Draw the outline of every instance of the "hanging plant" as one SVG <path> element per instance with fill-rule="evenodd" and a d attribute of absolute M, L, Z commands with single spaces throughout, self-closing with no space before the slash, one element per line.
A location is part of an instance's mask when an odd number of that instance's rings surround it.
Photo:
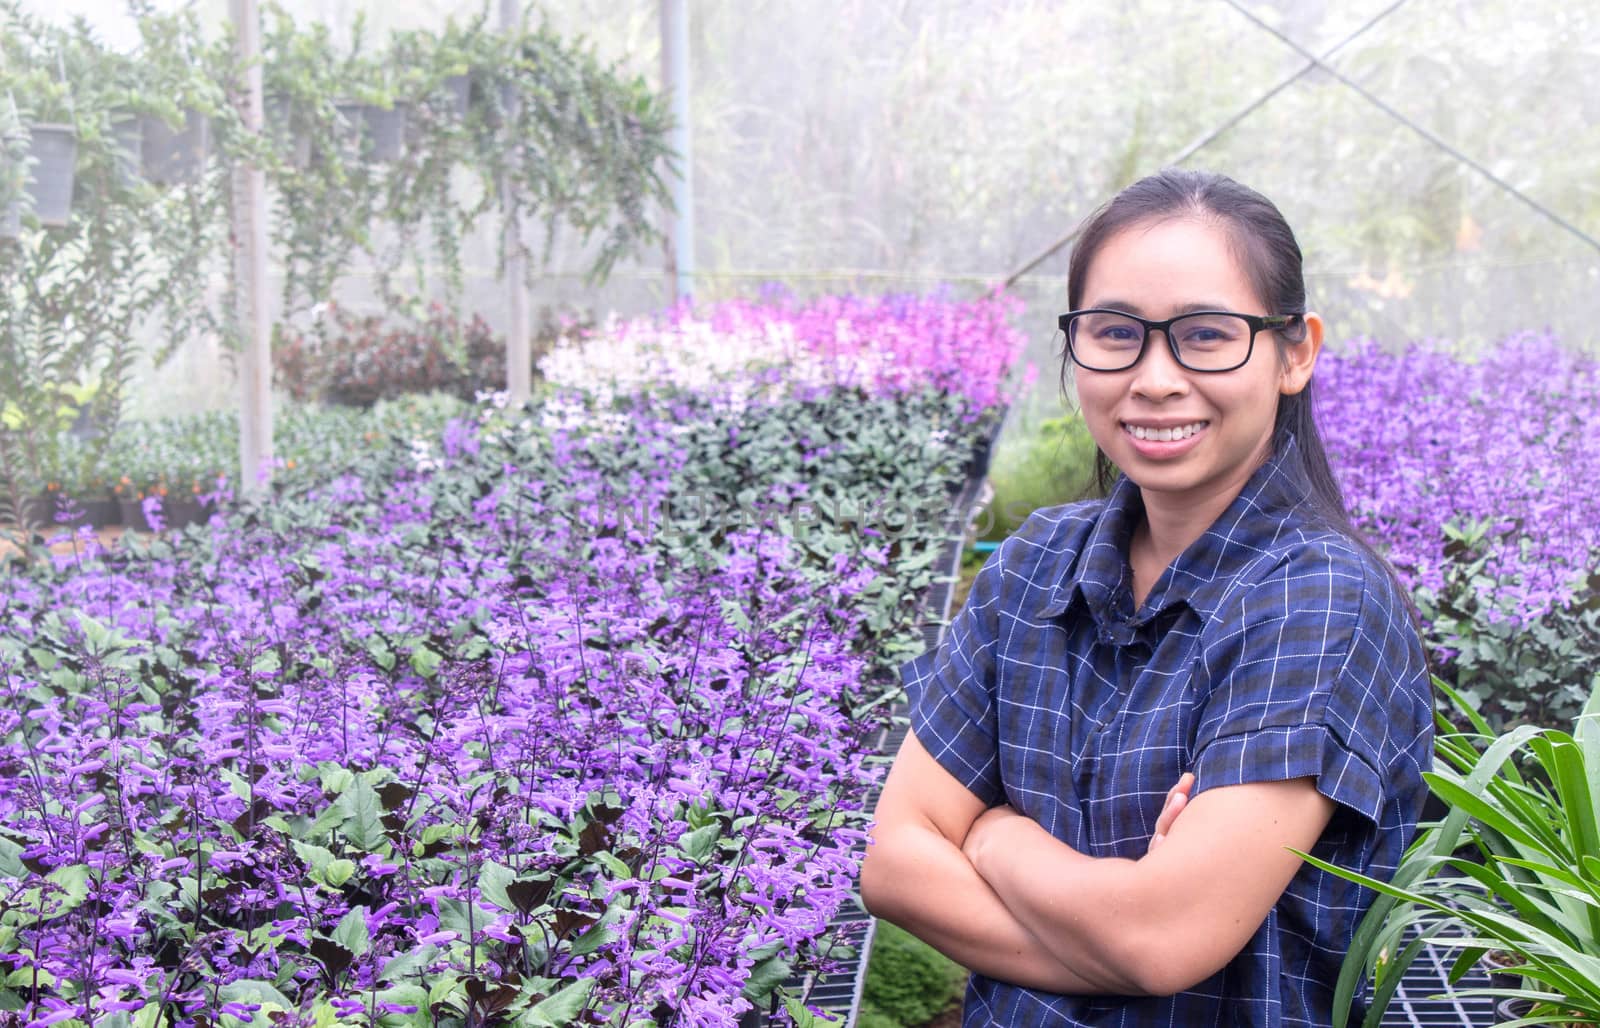
<path fill-rule="evenodd" d="M 337 49 L 326 26 L 315 24 L 302 28 L 275 3 L 263 9 L 263 92 L 271 98 L 280 126 L 269 139 L 274 148 L 262 163 L 276 203 L 273 243 L 284 270 L 283 305 L 286 318 L 331 298 L 334 283 L 357 251 L 370 249 L 370 227 L 381 219 L 382 182 L 376 167 L 361 158 L 360 144 L 348 117 L 337 106 L 351 100 L 351 71 L 362 67 L 360 22 L 349 54 Z"/>
<path fill-rule="evenodd" d="M 204 297 L 206 272 L 226 234 L 226 172 L 213 169 L 187 187 L 161 191 L 131 173 L 125 126 L 131 115 L 195 107 L 226 124 L 216 52 L 202 44 L 194 16 L 141 14 L 144 47 L 136 58 L 108 52 L 82 24 L 56 28 L 26 14 L 14 0 L 0 3 L 0 96 L 22 124 L 61 124 L 75 136 L 70 220 L 52 227 L 24 214 L 15 237 L 0 246 L 0 380 L 7 384 L 0 410 L 0 491 L 7 495 L 0 515 L 20 513 L 21 501 L 62 470 L 65 431 L 73 425 L 114 425 L 138 352 L 138 328 L 158 316 L 174 342 L 211 323 Z M 15 174 L 0 184 L 8 199 L 16 198 Z M 101 434 L 82 450 L 92 459 Z M 171 344 L 152 355 L 159 362 L 169 353 Z"/>
<path fill-rule="evenodd" d="M 461 190 L 456 172 L 471 152 L 473 135 L 469 120 L 472 68 L 489 66 L 496 58 L 495 40 L 480 17 L 460 25 L 451 20 L 440 33 L 417 31 L 398 33 L 391 39 L 385 65 L 407 70 L 395 89 L 408 108 L 407 143 L 387 169 L 384 213 L 395 234 L 391 244 L 375 256 L 380 291 L 388 306 L 399 306 L 407 295 L 427 292 L 426 268 L 430 263 L 442 267 L 447 306 L 456 310 L 465 284 L 460 252 L 464 234 L 491 207 L 492 197 L 484 190 Z M 409 286 L 396 283 L 397 274 L 408 267 L 414 275 Z"/>
<path fill-rule="evenodd" d="M 600 62 L 593 52 L 563 41 L 543 23 L 536 29 L 502 38 L 502 56 L 481 70 L 481 93 L 488 101 L 475 138 L 474 163 L 503 218 L 527 217 L 544 223 L 546 259 L 561 224 L 575 230 L 581 243 L 599 242 L 588 273 L 591 282 L 603 279 L 621 256 L 661 236 L 647 215 L 653 207 L 669 205 L 669 193 L 657 170 L 673 157 L 665 141 L 670 118 L 666 107 L 641 78 L 626 80 Z M 492 186 L 505 174 L 512 187 L 501 197 Z"/>

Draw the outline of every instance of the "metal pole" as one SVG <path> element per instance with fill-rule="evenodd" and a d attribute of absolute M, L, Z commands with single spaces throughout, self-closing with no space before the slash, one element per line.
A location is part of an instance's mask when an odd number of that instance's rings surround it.
<path fill-rule="evenodd" d="M 241 345 L 240 378 L 240 481 L 244 495 L 261 495 L 270 479 L 274 454 L 271 379 L 270 331 L 267 304 L 266 263 L 268 254 L 267 209 L 263 170 L 246 162 L 238 162 L 232 172 L 236 296 L 235 327 Z M 232 14 L 236 30 L 238 59 L 244 71 L 247 91 L 244 118 L 246 131 L 260 134 L 263 122 L 262 70 L 260 64 L 260 26 L 257 0 L 232 0 Z"/>
<path fill-rule="evenodd" d="M 689 53 L 689 16 L 687 0 L 660 0 L 663 89 L 669 96 L 673 125 L 669 139 L 671 148 L 678 154 L 678 173 L 671 178 L 671 197 L 674 209 L 671 258 L 676 297 L 680 302 L 692 298 L 695 272 L 693 165 L 690 114 L 691 83 Z"/>
<path fill-rule="evenodd" d="M 508 302 L 507 373 L 508 402 L 514 407 L 527 402 L 531 392 L 531 330 L 526 282 L 527 274 L 527 257 L 522 241 L 521 217 L 512 212 L 512 187 L 509 176 L 503 176 L 499 184 L 502 208 L 506 212 L 503 227 L 503 259 Z M 509 34 L 519 34 L 522 26 L 521 0 L 500 0 L 499 17 L 501 29 Z M 514 118 L 517 102 L 515 88 L 507 85 L 502 99 L 509 124 Z"/>

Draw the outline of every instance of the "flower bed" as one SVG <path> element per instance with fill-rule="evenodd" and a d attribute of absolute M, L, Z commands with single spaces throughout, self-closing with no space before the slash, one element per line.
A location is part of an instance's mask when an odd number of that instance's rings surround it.
<path fill-rule="evenodd" d="M 1548 335 L 1528 333 L 1505 340 L 1477 361 L 1467 361 L 1423 343 L 1390 353 L 1369 341 L 1326 356 L 1319 366 L 1319 401 L 1333 460 L 1360 524 L 1385 543 L 1389 557 L 1413 585 L 1437 591 L 1444 585 L 1446 568 L 1456 556 L 1443 525 L 1480 526 L 1488 547 L 1485 573 L 1500 583 L 1508 614 L 1527 619 L 1565 601 L 1593 570 L 1600 537 L 1600 452 L 1592 443 L 1600 433 L 1600 363 L 1563 347 Z"/>
<path fill-rule="evenodd" d="M 1325 356 L 1319 364 L 1319 406 L 1332 461 L 1358 524 L 1381 546 L 1413 591 L 1442 668 L 1496 726 L 1520 719 L 1564 726 L 1585 703 L 1591 676 L 1600 670 L 1600 451 L 1600 362 L 1563 347 L 1546 334 L 1526 333 L 1506 339 L 1477 361 L 1464 360 L 1433 344 L 1414 344 L 1392 353 L 1367 340 Z"/>
<path fill-rule="evenodd" d="M 427 452 L 379 444 L 347 468 L 266 507 L 226 511 L 208 532 L 150 539 L 9 579 L 0 600 L 0 963 L 0 1003 L 39 1023 L 260 1023 L 730 1025 L 793 970 L 830 961 L 822 930 L 852 888 L 870 768 L 862 741 L 880 726 L 894 663 L 918 646 L 915 624 L 942 536 L 941 517 L 987 417 L 968 395 L 891 378 L 787 389 L 748 362 L 727 373 L 760 380 L 748 405 L 656 383 L 565 402 L 609 416 L 551 429 L 491 411 L 449 425 Z M 996 346 L 974 350 L 1013 361 L 1020 341 L 993 317 Z"/>

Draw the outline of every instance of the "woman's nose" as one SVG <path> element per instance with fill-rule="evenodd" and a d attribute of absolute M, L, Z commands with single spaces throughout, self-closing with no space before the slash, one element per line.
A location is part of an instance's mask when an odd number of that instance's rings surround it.
<path fill-rule="evenodd" d="M 1134 377 L 1130 385 L 1131 390 L 1137 395 L 1153 400 L 1161 400 L 1186 393 L 1189 385 L 1186 371 L 1176 362 L 1166 332 L 1154 329 L 1147 341 L 1143 356 L 1134 369 Z"/>

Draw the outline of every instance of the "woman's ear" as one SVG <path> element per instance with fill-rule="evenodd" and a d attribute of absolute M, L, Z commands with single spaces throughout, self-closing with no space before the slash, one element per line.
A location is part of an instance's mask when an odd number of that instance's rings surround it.
<path fill-rule="evenodd" d="M 1323 343 L 1324 335 L 1324 324 L 1319 315 L 1313 312 L 1308 312 L 1302 316 L 1305 331 L 1300 341 L 1287 343 L 1281 351 L 1280 393 L 1285 396 L 1298 394 L 1307 386 Z"/>

